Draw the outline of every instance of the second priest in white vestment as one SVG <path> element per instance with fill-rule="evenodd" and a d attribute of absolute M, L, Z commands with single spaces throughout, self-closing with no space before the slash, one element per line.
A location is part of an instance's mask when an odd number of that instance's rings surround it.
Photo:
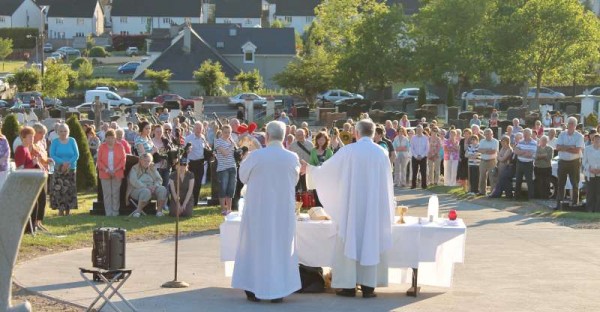
<path fill-rule="evenodd" d="M 355 133 L 357 142 L 344 147 L 320 167 L 306 166 L 307 182 L 317 190 L 322 206 L 331 216 L 338 226 L 335 255 L 332 270 L 332 288 L 342 288 L 337 295 L 355 297 L 355 288 L 358 283 L 365 298 L 375 297 L 374 288 L 378 286 L 387 286 L 387 261 L 386 252 L 392 247 L 392 238 L 391 234 L 395 203 L 390 162 L 385 150 L 373 142 L 374 124 L 370 121 L 364 120 L 357 123 Z"/>
<path fill-rule="evenodd" d="M 282 144 L 285 133 L 285 124 L 274 120 L 267 125 L 267 147 L 254 151 L 241 163 L 239 171 L 240 180 L 247 185 L 244 209 L 241 224 L 239 241 L 231 287 L 245 290 L 249 300 L 270 299 L 279 302 L 284 297 L 301 288 L 297 255 L 295 248 L 295 230 L 296 226 L 295 205 L 295 187 L 299 178 L 300 163 L 297 155 L 285 149 Z"/>

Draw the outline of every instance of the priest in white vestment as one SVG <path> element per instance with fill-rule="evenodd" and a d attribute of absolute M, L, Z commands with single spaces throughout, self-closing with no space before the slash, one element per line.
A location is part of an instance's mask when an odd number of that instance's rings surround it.
<path fill-rule="evenodd" d="M 373 142 L 375 124 L 369 120 L 363 120 L 357 123 L 355 130 L 356 143 L 346 145 L 319 168 L 302 163 L 302 171 L 306 170 L 308 184 L 317 189 L 321 203 L 338 227 L 334 261 L 332 269 L 332 287 L 342 289 L 335 294 L 353 298 L 356 294 L 356 284 L 361 285 L 363 298 L 375 298 L 374 287 L 387 286 L 388 267 L 386 254 L 392 245 L 392 228 L 395 203 L 390 162 L 385 149 Z"/>
<path fill-rule="evenodd" d="M 247 185 L 244 208 L 241 222 L 239 242 L 232 279 L 232 287 L 245 290 L 248 300 L 255 301 L 262 299 L 269 299 L 273 302 L 281 302 L 283 298 L 301 288 L 298 259 L 295 248 L 295 230 L 296 226 L 295 205 L 295 187 L 299 178 L 300 163 L 297 155 L 285 149 L 282 144 L 285 133 L 285 123 L 273 121 L 267 124 L 266 133 L 267 147 L 251 152 L 241 164 L 239 171 L 240 180 Z"/>

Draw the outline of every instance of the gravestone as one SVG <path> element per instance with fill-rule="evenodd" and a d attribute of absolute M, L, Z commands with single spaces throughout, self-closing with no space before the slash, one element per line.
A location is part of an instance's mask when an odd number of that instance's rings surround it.
<path fill-rule="evenodd" d="M 0 197 L 2 200 L 2 209 L 0 209 L 0 256 L 0 298 L 0 312 L 31 311 L 31 305 L 27 302 L 13 307 L 11 303 L 12 289 L 12 278 L 14 266 L 16 262 L 17 255 L 25 225 L 33 209 L 33 207 L 47 178 L 44 172 L 37 170 L 20 170 L 9 175 L 3 187 L 0 191 Z"/>

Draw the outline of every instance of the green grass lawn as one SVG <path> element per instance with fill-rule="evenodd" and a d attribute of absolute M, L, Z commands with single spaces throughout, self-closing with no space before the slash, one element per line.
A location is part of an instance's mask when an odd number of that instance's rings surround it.
<path fill-rule="evenodd" d="M 93 70 L 92 78 L 105 78 L 122 79 L 124 80 L 131 79 L 132 75 L 130 74 L 120 74 L 116 71 L 120 65 L 99 65 L 94 67 L 94 72 Z"/>
<path fill-rule="evenodd" d="M 127 241 L 132 242 L 173 237 L 175 233 L 175 218 L 166 216 L 161 218 L 153 216 L 144 216 L 137 218 L 122 216 L 116 217 L 94 216 L 88 214 L 96 197 L 96 192 L 91 193 L 80 193 L 78 197 L 79 209 L 71 211 L 71 216 L 59 217 L 56 210 L 47 209 L 44 224 L 51 234 L 43 233 L 33 236 L 24 234 L 19 255 L 21 260 L 29 259 L 46 254 L 56 253 L 68 250 L 92 246 L 92 230 L 99 227 L 119 227 L 127 230 Z M 223 221 L 219 208 L 215 206 L 209 207 L 195 207 L 193 217 L 180 219 L 180 231 L 182 235 L 191 235 L 218 229 L 219 224 Z M 203 187 L 201 197 L 205 197 L 210 194 L 210 187 Z"/>
<path fill-rule="evenodd" d="M 537 211 L 535 214 L 539 216 L 555 218 L 563 218 L 589 222 L 596 222 L 600 221 L 600 214 L 596 213 L 581 212 L 575 211 Z"/>
<path fill-rule="evenodd" d="M 26 62 L 22 61 L 7 61 L 5 62 L 0 62 L 0 72 L 6 72 L 13 73 L 22 68 L 25 66 Z"/>

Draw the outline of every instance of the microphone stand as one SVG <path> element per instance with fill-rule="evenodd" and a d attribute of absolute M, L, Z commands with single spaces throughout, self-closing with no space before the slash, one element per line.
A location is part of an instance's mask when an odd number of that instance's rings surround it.
<path fill-rule="evenodd" d="M 180 183 L 179 171 L 178 173 L 179 168 L 177 168 L 176 175 L 176 192 L 175 197 L 177 200 L 176 215 L 175 250 L 175 255 L 174 276 L 174 280 L 166 282 L 161 286 L 164 288 L 185 288 L 189 287 L 189 283 L 182 281 L 178 281 L 178 253 L 179 231 L 179 222 L 180 204 L 181 206 L 180 199 Z"/>

